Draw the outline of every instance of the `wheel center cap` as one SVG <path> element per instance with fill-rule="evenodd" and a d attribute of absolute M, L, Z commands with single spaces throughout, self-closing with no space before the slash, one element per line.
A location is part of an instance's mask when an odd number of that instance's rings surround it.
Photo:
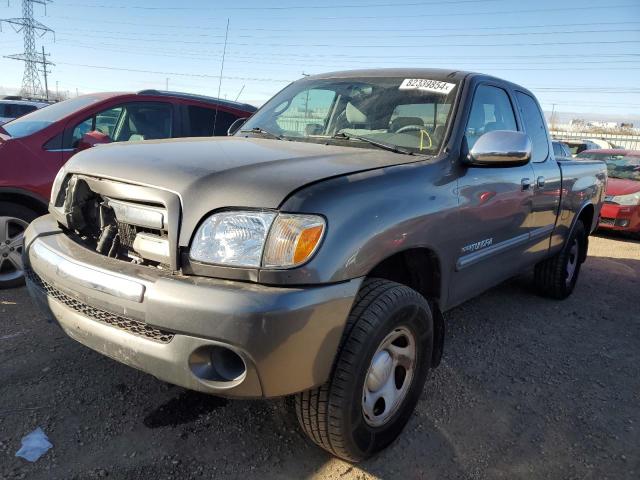
<path fill-rule="evenodd" d="M 367 379 L 367 387 L 371 392 L 375 392 L 381 388 L 386 382 L 390 376 L 393 364 L 392 358 L 386 350 L 382 350 L 376 354 L 372 361 L 372 362 Z"/>

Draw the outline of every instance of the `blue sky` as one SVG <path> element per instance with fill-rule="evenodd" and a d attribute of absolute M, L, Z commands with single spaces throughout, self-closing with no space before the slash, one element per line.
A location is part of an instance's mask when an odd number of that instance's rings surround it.
<path fill-rule="evenodd" d="M 329 0 L 325 2 L 263 1 L 247 0 L 241 3 L 232 1 L 56 0 L 47 6 L 33 5 L 38 20 L 56 30 L 55 40 L 49 33 L 37 41 L 38 49 L 43 44 L 56 64 L 50 76 L 50 90 L 55 90 L 57 80 L 60 91 L 81 92 L 164 88 L 168 77 L 169 89 L 217 95 L 225 28 L 229 18 L 229 40 L 220 96 L 235 99 L 242 89 L 239 100 L 259 105 L 291 81 L 306 73 L 358 68 L 395 67 L 438 67 L 474 70 L 501 76 L 534 90 L 546 110 L 578 112 L 594 115 L 619 115 L 640 119 L 640 6 L 640 0 L 563 0 L 511 1 L 507 0 Z M 22 63 L 0 57 L 0 88 L 20 87 L 23 70 Z M 22 52 L 22 37 L 4 23 L 0 35 L 0 55 Z M 0 18 L 21 16 L 21 0 L 2 1 Z"/>

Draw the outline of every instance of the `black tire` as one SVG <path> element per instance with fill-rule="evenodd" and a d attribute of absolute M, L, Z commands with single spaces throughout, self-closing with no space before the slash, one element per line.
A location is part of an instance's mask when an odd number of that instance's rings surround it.
<path fill-rule="evenodd" d="M 561 251 L 554 256 L 537 264 L 535 268 L 535 283 L 538 293 L 543 296 L 556 299 L 563 299 L 569 296 L 574 290 L 580 271 L 581 265 L 586 259 L 588 244 L 588 237 L 583 223 L 579 219 L 575 225 Z"/>
<path fill-rule="evenodd" d="M 349 316 L 334 365 L 332 376 L 327 383 L 317 388 L 300 393 L 295 396 L 296 414 L 302 429 L 316 444 L 336 456 L 350 462 L 358 462 L 373 455 L 386 447 L 396 439 L 409 419 L 422 392 L 431 364 L 434 336 L 433 319 L 429 304 L 423 296 L 410 288 L 390 281 L 378 279 L 366 279 L 363 284 Z M 415 342 L 415 362 L 410 374 L 406 373 L 401 382 L 407 381 L 406 387 L 395 408 L 388 410 L 388 420 L 381 426 L 371 426 L 363 411 L 365 379 L 370 378 L 369 369 L 374 355 L 385 339 L 399 331 L 409 332 Z M 393 386 L 398 384 L 397 365 L 393 371 Z"/>
<path fill-rule="evenodd" d="M 12 219 L 11 234 L 15 235 L 17 226 L 17 222 L 13 221 L 15 219 L 28 224 L 40 215 L 28 208 L 21 205 L 8 202 L 0 202 L 0 228 L 4 228 L 6 219 Z M 24 284 L 24 275 L 18 273 L 14 266 L 4 261 L 4 256 L 14 252 L 5 251 L 2 245 L 0 245 L 0 274 L 0 289 L 13 288 Z M 6 234 L 3 230 L 0 234 L 0 239 L 4 243 Z M 14 250 L 21 254 L 22 246 Z M 15 269 L 16 273 L 14 274 L 12 269 Z"/>

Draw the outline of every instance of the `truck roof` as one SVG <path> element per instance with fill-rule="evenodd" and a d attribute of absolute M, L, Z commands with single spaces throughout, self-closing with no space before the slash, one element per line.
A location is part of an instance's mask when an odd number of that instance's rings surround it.
<path fill-rule="evenodd" d="M 324 73 L 310 76 L 304 78 L 311 79 L 340 78 L 379 77 L 386 77 L 429 78 L 437 80 L 461 80 L 472 72 L 448 69 L 424 68 L 379 68 L 375 69 L 366 69 L 339 71 Z"/>
<path fill-rule="evenodd" d="M 534 96 L 531 91 L 527 88 L 504 79 L 483 73 L 460 70 L 435 68 L 379 68 L 375 69 L 362 69 L 330 72 L 304 77 L 301 81 L 309 79 L 313 80 L 337 78 L 346 78 L 387 77 L 422 78 L 440 81 L 454 81 L 459 82 L 468 77 L 480 77 L 485 80 L 493 81 L 505 84 Z"/>

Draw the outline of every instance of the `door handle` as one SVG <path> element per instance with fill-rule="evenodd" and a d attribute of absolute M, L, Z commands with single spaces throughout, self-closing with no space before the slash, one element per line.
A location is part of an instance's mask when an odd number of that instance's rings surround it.
<path fill-rule="evenodd" d="M 539 188 L 543 188 L 546 180 L 544 176 L 539 176 L 537 179 L 537 187 Z"/>
<path fill-rule="evenodd" d="M 521 181 L 522 190 L 524 191 L 529 189 L 531 186 L 531 180 L 528 178 L 522 178 Z"/>

